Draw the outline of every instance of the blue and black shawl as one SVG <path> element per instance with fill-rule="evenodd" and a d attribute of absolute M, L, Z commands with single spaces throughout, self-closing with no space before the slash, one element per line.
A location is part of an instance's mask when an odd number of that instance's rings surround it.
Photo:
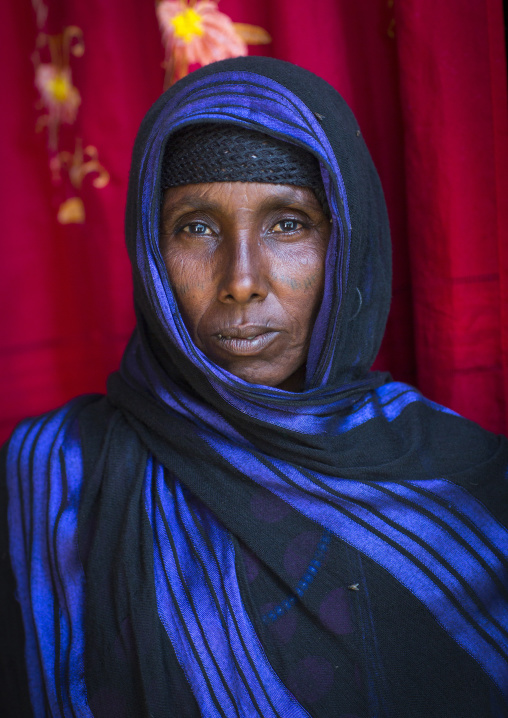
<path fill-rule="evenodd" d="M 134 149 L 127 206 L 126 233 L 133 271 L 137 326 L 119 372 L 110 377 L 107 397 L 81 397 L 52 413 L 20 424 L 4 452 L 8 492 L 9 551 L 2 565 L 5 588 L 12 568 L 18 605 L 10 604 L 6 663 L 16 636 L 24 642 L 24 663 L 11 683 L 29 686 L 28 713 L 37 716 L 283 718 L 483 718 L 508 716 L 508 442 L 422 397 L 416 389 L 369 371 L 383 334 L 390 297 L 390 249 L 387 216 L 380 183 L 354 117 L 338 93 L 321 79 L 293 65 L 264 58 L 241 58 L 207 66 L 179 82 L 159 99 L 144 119 Z M 247 383 L 211 363 L 192 342 L 177 307 L 158 246 L 161 160 L 172 133 L 187 124 L 226 122 L 261 130 L 306 148 L 319 159 L 333 221 L 323 302 L 313 332 L 304 392 L 294 393 Z"/>

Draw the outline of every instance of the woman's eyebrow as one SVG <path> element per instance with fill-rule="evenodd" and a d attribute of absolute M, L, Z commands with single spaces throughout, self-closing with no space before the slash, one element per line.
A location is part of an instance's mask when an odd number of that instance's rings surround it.
<path fill-rule="evenodd" d="M 310 208 L 319 208 L 320 206 L 317 198 L 314 200 L 301 197 L 295 197 L 293 193 L 289 192 L 275 192 L 274 194 L 266 198 L 262 201 L 261 206 L 264 209 L 276 209 L 285 206 L 289 208 L 299 209 Z"/>
<path fill-rule="evenodd" d="M 162 218 L 166 219 L 170 218 L 176 214 L 182 214 L 193 211 L 198 210 L 213 212 L 219 208 L 219 204 L 213 201 L 191 196 L 192 197 L 186 197 L 182 200 L 176 200 L 170 204 L 163 204 Z"/>
<path fill-rule="evenodd" d="M 198 210 L 209 212 L 221 211 L 222 207 L 220 202 L 189 192 L 186 196 L 164 205 L 162 215 L 163 219 L 167 219 L 177 214 Z M 295 197 L 294 191 L 282 189 L 274 189 L 274 192 L 260 202 L 259 208 L 264 211 L 269 210 L 278 209 L 285 206 L 295 209 L 320 209 L 320 205 L 317 198 Z"/>

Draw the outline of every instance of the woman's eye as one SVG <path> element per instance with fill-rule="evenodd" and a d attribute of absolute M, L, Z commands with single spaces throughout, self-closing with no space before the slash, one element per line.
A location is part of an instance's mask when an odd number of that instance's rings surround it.
<path fill-rule="evenodd" d="M 294 232 L 302 228 L 302 223 L 294 219 L 286 219 L 278 222 L 274 227 L 272 231 L 280 233 L 289 233 Z"/>
<path fill-rule="evenodd" d="M 211 235 L 212 231 L 209 226 L 201 222 L 195 222 L 185 225 L 182 229 L 182 231 L 187 232 L 191 234 L 198 235 Z"/>

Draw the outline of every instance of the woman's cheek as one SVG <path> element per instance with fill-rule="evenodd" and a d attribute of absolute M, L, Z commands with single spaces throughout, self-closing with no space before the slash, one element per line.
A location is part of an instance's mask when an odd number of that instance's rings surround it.
<path fill-rule="evenodd" d="M 307 300 L 317 294 L 321 297 L 324 280 L 324 255 L 319 252 L 307 252 L 291 257 L 291 261 L 282 262 L 278 262 L 271 267 L 270 276 L 272 283 L 278 286 L 281 291 L 295 293 L 300 297 L 305 296 Z"/>
<path fill-rule="evenodd" d="M 164 258 L 171 286 L 181 310 L 188 316 L 192 316 L 199 307 L 202 301 L 202 295 L 209 292 L 211 281 L 209 269 L 210 265 L 199 256 L 193 256 L 188 253 L 183 253 L 175 251 L 169 251 Z"/>
<path fill-rule="evenodd" d="M 322 273 L 318 267 L 309 273 L 296 272 L 292 274 L 290 271 L 282 269 L 278 270 L 272 270 L 271 277 L 272 282 L 276 283 L 285 289 L 300 294 L 314 294 L 316 290 L 321 288 L 322 282 Z"/>

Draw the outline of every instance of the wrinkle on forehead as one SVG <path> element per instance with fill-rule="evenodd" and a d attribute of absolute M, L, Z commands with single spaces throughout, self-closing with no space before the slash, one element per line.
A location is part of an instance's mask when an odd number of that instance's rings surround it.
<path fill-rule="evenodd" d="M 257 183 L 229 182 L 222 183 L 218 182 L 182 186 L 168 189 L 164 192 L 163 219 L 178 211 L 191 211 L 196 209 L 213 212 L 221 210 L 224 205 L 234 203 L 237 210 L 252 211 L 252 190 L 254 186 L 264 189 L 270 187 L 269 193 L 259 192 L 264 195 L 259 204 L 259 209 L 266 211 L 283 207 L 290 207 L 302 206 L 310 210 L 322 212 L 322 208 L 314 192 L 310 188 L 287 185 Z M 245 191 L 239 194 L 238 189 L 243 186 Z"/>

